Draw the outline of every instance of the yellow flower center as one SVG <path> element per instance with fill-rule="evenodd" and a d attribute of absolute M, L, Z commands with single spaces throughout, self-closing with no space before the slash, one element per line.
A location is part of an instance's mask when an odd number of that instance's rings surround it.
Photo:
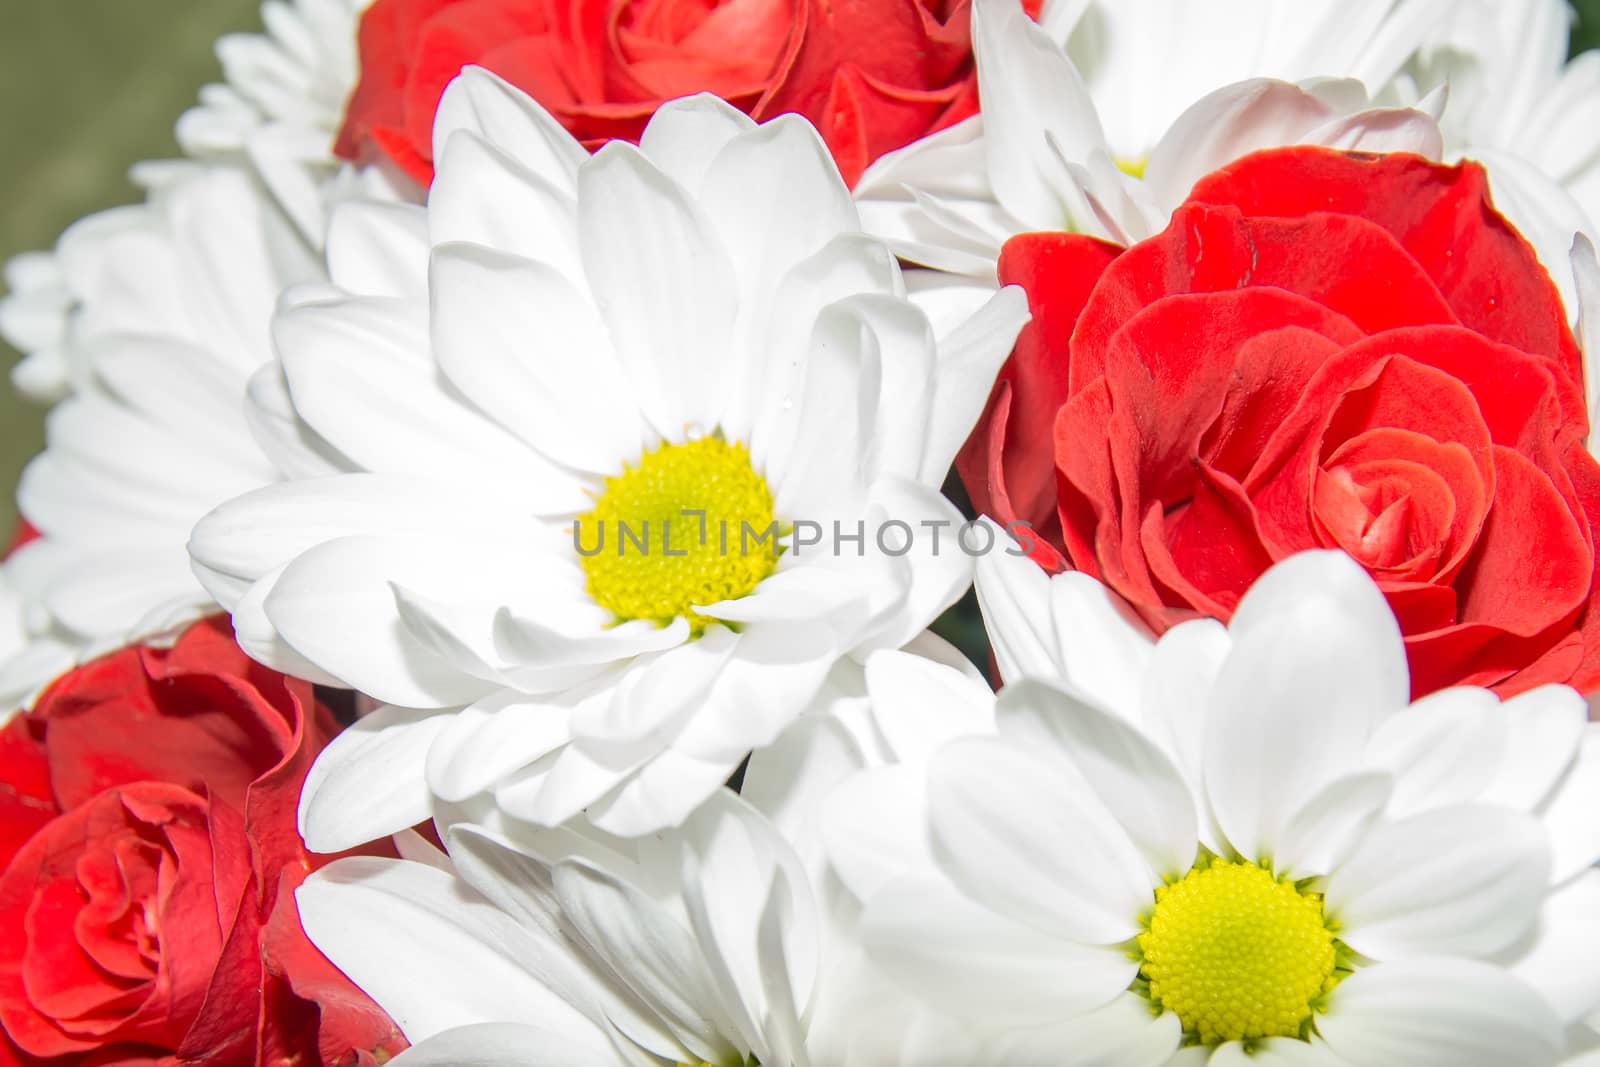
<path fill-rule="evenodd" d="M 1116 158 L 1116 166 L 1126 174 L 1136 179 L 1143 179 L 1149 157 L 1141 157 L 1136 159 Z"/>
<path fill-rule="evenodd" d="M 592 510 L 578 517 L 574 535 L 590 595 L 621 620 L 649 620 L 664 624 L 679 616 L 687 618 L 696 637 L 713 621 L 696 613 L 692 607 L 744 597 L 775 569 L 780 549 L 771 489 L 752 466 L 746 446 L 708 436 L 680 444 L 667 443 L 644 455 L 636 465 L 608 479 Z"/>
<path fill-rule="evenodd" d="M 1325 919 L 1321 894 L 1306 892 L 1257 865 L 1213 860 L 1201 862 L 1178 882 L 1156 889 L 1156 902 L 1146 930 L 1136 938 L 1144 962 L 1139 973 L 1154 1006 L 1177 1014 L 1189 1040 L 1208 1045 L 1226 1041 L 1305 1036 L 1321 997 L 1337 984 L 1340 948 Z"/>

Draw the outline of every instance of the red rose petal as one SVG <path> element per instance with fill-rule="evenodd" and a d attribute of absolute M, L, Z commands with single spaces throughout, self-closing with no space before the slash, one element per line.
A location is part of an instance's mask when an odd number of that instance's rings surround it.
<path fill-rule="evenodd" d="M 1415 635 L 1452 627 L 1458 618 L 1458 605 L 1454 589 L 1447 585 L 1390 579 L 1379 577 L 1378 584 L 1395 615 L 1403 634 Z"/>
<path fill-rule="evenodd" d="M 263 1006 L 271 1021 L 260 1029 L 266 1044 L 257 1062 L 266 1063 L 288 1062 L 333 1063 L 349 1049 L 392 1056 L 406 1045 L 396 1026 L 310 943 L 301 930 L 293 890 L 304 879 L 305 871 L 285 870 L 275 896 L 278 903 L 267 921 L 262 948 L 268 994 Z"/>
<path fill-rule="evenodd" d="M 1495 446 L 1497 486 L 1493 505 L 1478 544 L 1456 583 L 1462 623 L 1488 623 L 1516 636 L 1531 637 L 1570 617 L 1587 603 L 1594 572 L 1594 557 L 1585 532 L 1550 479 L 1519 453 L 1503 446 Z"/>
<path fill-rule="evenodd" d="M 1262 350 L 1248 343 L 1266 333 L 1279 341 L 1277 358 L 1299 364 L 1284 380 L 1291 387 L 1312 374 L 1330 350 L 1314 342 L 1301 344 L 1306 332 L 1332 338 L 1352 337 L 1349 325 L 1316 304 L 1279 289 L 1244 289 L 1213 293 L 1176 295 L 1157 301 L 1126 321 L 1106 342 L 1103 362 L 1114 409 L 1129 414 L 1133 435 L 1111 439 L 1117 475 L 1122 485 L 1137 485 L 1144 496 L 1175 504 L 1182 500 L 1198 477 L 1194 460 L 1202 455 L 1201 441 L 1209 437 L 1226 451 L 1226 440 L 1217 440 L 1216 426 L 1237 386 L 1276 393 L 1281 383 L 1272 377 L 1281 364 L 1276 359 L 1264 367 L 1242 363 Z M 1261 401 L 1288 408 L 1295 399 L 1294 393 Z M 1279 335 L 1294 328 L 1299 334 Z"/>
<path fill-rule="evenodd" d="M 1244 483 L 1261 514 L 1264 533 L 1276 543 L 1309 547 L 1323 543 L 1310 517 L 1313 471 L 1344 443 L 1374 428 L 1408 429 L 1442 442 L 1454 441 L 1464 446 L 1477 465 L 1486 500 L 1496 483 L 1489 438 L 1474 397 L 1463 384 L 1440 372 L 1394 352 L 1418 343 L 1437 328 L 1425 328 L 1413 331 L 1390 331 L 1362 341 L 1329 360 L 1310 381 L 1291 415 L 1273 435 Z M 1465 545 L 1472 545 L 1483 510 L 1463 514 Z M 1452 575 L 1463 554 L 1458 552 L 1442 566 Z"/>
<path fill-rule="evenodd" d="M 37 724 L 27 715 L 16 715 L 0 732 L 0 871 L 4 870 L 14 855 L 38 829 L 55 817 L 57 810 L 49 780 L 46 750 L 36 735 Z"/>
<path fill-rule="evenodd" d="M 80 856 L 76 868 L 78 886 L 88 898 L 74 922 L 74 937 L 91 960 L 110 974 L 130 981 L 147 982 L 157 977 L 152 954 L 153 932 L 148 930 L 146 910 L 157 899 L 160 846 L 131 834 Z"/>
<path fill-rule="evenodd" d="M 1148 508 L 1140 542 L 1154 578 L 1171 594 L 1165 601 L 1187 605 L 1189 612 L 1224 618 L 1230 616 L 1247 589 L 1275 560 L 1261 538 L 1252 504 L 1235 481 L 1201 461 L 1190 501 L 1170 514 L 1155 506 Z M 1185 611 L 1163 613 L 1165 626 L 1185 618 Z"/>
<path fill-rule="evenodd" d="M 1239 346 L 1220 412 L 1203 439 L 1199 450 L 1215 468 L 1242 483 L 1266 449 L 1273 435 L 1290 416 L 1307 384 L 1320 367 L 1340 351 L 1342 338 L 1295 326 L 1267 327 L 1258 335 L 1248 338 Z"/>
<path fill-rule="evenodd" d="M 450 80 L 469 64 L 487 68 L 531 95 L 591 150 L 616 137 L 636 141 L 652 113 L 666 100 L 709 90 L 761 121 L 786 113 L 802 114 L 821 132 L 849 185 L 878 157 L 976 113 L 976 84 L 967 0 L 724 0 L 632 0 L 612 4 L 501 0 L 376 0 L 364 14 L 359 33 L 360 77 L 335 144 L 336 155 L 361 162 L 384 156 L 424 186 L 433 180 L 431 139 L 438 102 Z"/>
<path fill-rule="evenodd" d="M 1366 431 L 1342 445 L 1324 463 L 1313 488 L 1313 512 L 1322 530 L 1338 545 L 1374 571 L 1377 578 L 1450 581 L 1475 542 L 1490 504 L 1489 487 L 1484 485 L 1481 469 L 1471 450 L 1457 442 L 1441 442 L 1428 435 L 1395 427 L 1382 427 Z M 1324 496 L 1341 475 L 1363 498 L 1360 503 L 1364 515 L 1349 516 L 1342 524 L 1325 507 Z M 1392 529 L 1373 529 L 1374 508 L 1392 512 Z M 1396 540 L 1380 547 L 1371 540 L 1387 536 Z"/>
<path fill-rule="evenodd" d="M 1390 231 L 1435 283 L 1461 322 L 1492 340 L 1556 359 L 1573 381 L 1582 381 L 1578 354 L 1557 292 L 1529 243 L 1493 208 L 1483 167 L 1472 161 L 1449 167 L 1406 154 L 1372 155 L 1303 147 L 1271 150 L 1250 155 L 1201 180 L 1190 194 L 1191 200 L 1236 207 L 1247 214 L 1298 218 L 1314 212 L 1335 212 L 1367 219 Z"/>
<path fill-rule="evenodd" d="M 1059 544 L 1056 527 L 1056 455 L 1049 445 L 1055 438 L 1057 414 L 1067 397 L 1070 340 L 1078 312 L 1102 273 L 1121 250 L 1105 242 L 1068 234 L 1026 234 L 1007 241 L 998 264 L 1001 283 L 1022 285 L 1034 317 L 1022 330 L 1012 355 L 1001 371 L 985 415 L 957 458 L 957 469 L 977 510 L 1007 523 L 1016 518 L 1028 522 L 1047 539 Z M 997 509 L 996 493 L 1009 503 L 1004 513 Z M 1004 410 L 996 410 L 1004 395 Z"/>

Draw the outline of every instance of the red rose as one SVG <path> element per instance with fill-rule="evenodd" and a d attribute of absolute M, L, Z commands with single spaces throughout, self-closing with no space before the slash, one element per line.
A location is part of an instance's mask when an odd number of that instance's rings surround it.
<path fill-rule="evenodd" d="M 1455 684 L 1491 686 L 1507 695 L 1555 681 L 1587 691 L 1600 684 L 1594 545 L 1600 502 L 1600 469 L 1584 446 L 1588 428 L 1579 355 L 1557 293 L 1526 242 L 1491 205 L 1482 168 L 1292 147 L 1255 154 L 1201 181 L 1163 234 L 1123 251 L 1070 234 L 1023 234 L 1003 250 L 1001 278 L 1025 286 L 1034 315 L 962 460 L 962 473 L 977 506 L 1002 521 L 1031 520 L 1042 534 L 1033 555 L 1048 567 L 1074 566 L 1107 582 L 1159 630 L 1200 614 L 1227 619 L 1250 583 L 1276 560 L 1308 548 L 1342 548 L 1365 566 L 1387 595 L 1405 636 L 1417 695 Z"/>
<path fill-rule="evenodd" d="M 292 892 L 314 866 L 296 834 L 296 804 L 308 768 L 336 726 L 305 684 L 259 667 L 240 653 L 224 619 L 196 623 L 169 651 L 135 647 L 106 656 L 63 677 L 44 694 L 33 713 L 16 717 L 0 734 L 0 1014 L 0 1025 L 23 1054 L 85 1064 L 372 1065 L 404 1047 L 393 1023 L 316 952 L 300 929 Z M 0 1042 L 0 1063 L 19 1057 Z"/>
<path fill-rule="evenodd" d="M 665 100 L 709 90 L 759 120 L 793 111 L 816 124 L 849 184 L 878 156 L 976 113 L 976 85 L 969 30 L 969 0 L 624 0 L 559 3 L 552 0 L 376 0 L 363 17 L 360 32 L 361 73 L 335 152 L 353 161 L 384 155 L 425 186 L 432 181 L 432 130 L 435 111 L 446 85 L 467 65 L 483 66 L 526 91 L 591 148 L 616 138 L 636 142 L 652 113 Z"/>

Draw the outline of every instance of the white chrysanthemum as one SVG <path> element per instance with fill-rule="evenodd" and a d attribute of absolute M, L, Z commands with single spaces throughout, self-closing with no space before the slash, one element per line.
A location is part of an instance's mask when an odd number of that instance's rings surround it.
<path fill-rule="evenodd" d="M 0 336 L 25 356 L 11 372 L 13 386 L 27 398 L 49 403 L 63 396 L 68 386 L 66 343 L 68 339 L 73 298 L 55 254 L 34 251 L 13 257 L 5 266 L 4 281 L 8 292 L 0 301 Z"/>
<path fill-rule="evenodd" d="M 1040 25 L 1027 18 L 1016 0 L 978 0 L 973 9 L 975 51 L 983 114 L 884 157 L 869 169 L 855 190 L 868 231 L 883 235 L 909 260 L 992 284 L 998 250 L 1008 237 L 1023 231 L 1072 229 L 1128 244 L 1160 231 L 1197 178 L 1255 149 L 1291 143 L 1438 156 L 1441 136 L 1427 110 L 1443 102 L 1436 96 L 1419 110 L 1374 108 L 1363 84 L 1382 84 L 1413 51 L 1436 0 L 1326 0 L 1289 7 L 1267 0 L 1186 6 L 1155 0 L 1048 4 Z"/>
<path fill-rule="evenodd" d="M 1600 927 L 1600 828 L 1591 816 L 1600 791 L 1600 728 L 1586 725 L 1584 701 L 1567 687 L 1547 686 L 1502 703 L 1488 690 L 1450 689 L 1409 704 L 1405 653 L 1394 618 L 1371 581 L 1343 555 L 1307 552 L 1272 568 L 1244 598 L 1231 624 L 1191 621 L 1152 641 L 1093 579 L 1072 572 L 1049 580 L 1032 563 L 991 555 L 979 563 L 979 588 L 1006 688 L 994 700 L 950 669 L 890 653 L 868 663 L 869 694 L 891 721 L 910 721 L 902 709 L 942 702 L 940 734 L 965 734 L 848 781 L 830 800 L 823 834 L 840 877 L 865 902 L 861 935 L 873 960 L 952 1020 L 950 1040 L 970 1044 L 970 1063 L 1115 1063 L 1121 1066 L 1255 1063 L 1365 1067 L 1552 1065 L 1581 1050 L 1572 1040 L 1600 1002 L 1600 967 L 1591 950 Z"/>
<path fill-rule="evenodd" d="M 309 242 L 320 243 L 325 217 L 326 185 L 335 174 L 350 170 L 334 157 L 335 141 L 359 73 L 358 21 L 371 0 L 267 0 L 261 10 L 265 33 L 232 33 L 219 39 L 216 46 L 225 81 L 202 87 L 199 104 L 180 117 L 175 132 L 184 152 L 200 159 L 239 161 L 247 157 Z M 420 197 L 407 178 L 367 167 L 367 181 L 388 187 L 388 196 Z"/>
<path fill-rule="evenodd" d="M 60 386 L 70 379 L 73 392 L 48 417 L 46 450 L 25 470 L 17 497 L 21 512 L 43 535 L 14 553 L 4 564 L 4 581 L 25 606 L 26 648 L 0 662 L 0 702 L 11 708 L 78 659 L 172 627 L 210 609 L 212 602 L 189 568 L 184 544 L 195 520 L 224 500 L 276 479 L 274 468 L 253 441 L 241 411 L 249 375 L 272 357 L 267 329 L 280 289 L 319 269 L 253 176 L 233 165 L 189 163 L 167 172 L 146 203 L 87 218 L 65 234 L 55 261 L 76 301 L 69 330 L 51 351 L 59 354 Z"/>
<path fill-rule="evenodd" d="M 232 612 L 244 646 L 262 661 L 342 683 L 389 703 L 323 753 L 306 791 L 302 815 L 313 847 L 335 850 L 427 818 L 429 792 L 452 801 L 491 788 L 508 812 L 551 826 L 586 810 L 604 830 L 632 834 L 676 823 L 797 715 L 837 659 L 907 642 L 963 591 L 971 563 L 954 542 L 959 515 L 937 490 L 1026 314 L 1019 291 L 1003 291 L 975 320 L 940 342 L 907 299 L 894 257 L 860 232 L 853 204 L 815 130 L 794 116 L 759 126 L 712 96 L 689 98 L 661 108 L 637 146 L 615 142 L 592 157 L 524 93 L 475 68 L 453 82 L 437 115 L 438 172 L 427 209 L 392 208 L 333 223 L 328 260 L 337 291 L 296 294 L 275 327 L 287 390 L 258 389 L 294 406 L 286 434 L 314 433 L 357 465 L 361 474 L 295 481 L 228 504 L 198 525 L 190 545 L 199 575 Z M 788 531 L 775 555 L 770 531 Z"/>
<path fill-rule="evenodd" d="M 269 0 L 260 9 L 266 32 L 229 34 L 219 39 L 215 47 L 225 81 L 201 88 L 200 103 L 181 117 L 176 130 L 181 146 L 192 155 L 204 156 L 244 151 L 250 138 L 267 125 L 290 129 L 316 140 L 329 158 L 348 100 L 358 77 L 357 23 L 369 0 Z"/>
<path fill-rule="evenodd" d="M 446 830 L 449 857 L 410 846 L 414 860 L 343 859 L 313 875 L 296 893 L 300 916 L 315 945 L 390 1015 L 414 1046 L 395 1060 L 396 1067 L 523 1067 L 778 1064 L 877 1067 L 886 1061 L 858 1059 L 844 1044 L 849 1019 L 869 1014 L 875 1006 L 858 984 L 825 889 L 812 883 L 799 855 L 764 817 L 724 790 L 678 830 L 633 842 L 595 840 L 563 830 L 505 835 L 466 823 Z"/>

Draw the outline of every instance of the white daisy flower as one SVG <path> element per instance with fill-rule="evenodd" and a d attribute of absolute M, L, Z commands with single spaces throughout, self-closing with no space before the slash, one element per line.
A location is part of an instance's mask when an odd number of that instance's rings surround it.
<path fill-rule="evenodd" d="M 290 127 L 316 137 L 329 157 L 346 105 L 358 77 L 357 23 L 370 0 L 267 0 L 261 10 L 265 33 L 231 33 L 217 40 L 216 49 L 225 81 L 202 87 L 199 104 L 179 118 L 177 133 L 184 150 L 199 156 L 243 151 L 251 135 L 268 125 Z"/>
<path fill-rule="evenodd" d="M 18 493 L 19 510 L 43 535 L 12 554 L 3 565 L 4 581 L 23 606 L 24 647 L 0 662 L 0 704 L 12 708 L 81 658 L 164 631 L 215 608 L 188 565 L 184 544 L 195 521 L 218 503 L 277 478 L 240 415 L 249 374 L 272 357 L 267 330 L 280 288 L 319 269 L 257 180 L 238 166 L 189 163 L 167 171 L 145 203 L 92 216 L 65 233 L 54 261 L 74 305 L 59 343 L 23 365 L 30 377 L 42 358 L 54 361 L 52 393 L 72 392 L 48 417 L 46 450 L 26 468 Z"/>
<path fill-rule="evenodd" d="M 34 401 L 48 403 L 59 399 L 67 392 L 69 372 L 66 350 L 73 299 L 56 256 L 47 252 L 29 252 L 14 257 L 5 264 L 4 281 L 8 293 L 0 300 L 0 336 L 25 357 L 11 371 L 11 383 L 22 395 Z"/>
<path fill-rule="evenodd" d="M 360 474 L 292 482 L 227 504 L 199 524 L 190 543 L 198 574 L 234 615 L 243 645 L 264 662 L 338 681 L 388 704 L 323 753 L 301 811 L 312 846 L 334 851 L 426 819 L 430 794 L 455 801 L 490 788 L 508 812 L 550 826 L 586 811 L 603 830 L 633 835 L 678 822 L 801 712 L 836 660 L 907 643 L 966 588 L 971 561 L 954 540 L 961 517 L 937 491 L 1027 313 L 1019 291 L 1001 292 L 976 319 L 940 341 L 907 299 L 894 257 L 860 232 L 853 204 L 815 130 L 794 116 L 760 125 L 706 95 L 663 107 L 637 147 L 616 142 L 592 157 L 527 95 L 475 68 L 447 90 L 435 132 L 440 163 L 426 212 L 397 208 L 361 227 L 362 249 L 330 236 L 330 269 L 338 291 L 297 294 L 275 329 L 295 422 L 285 433 L 314 432 L 358 466 Z"/>
<path fill-rule="evenodd" d="M 1575 1037 L 1600 1003 L 1600 967 L 1592 953 L 1600 922 L 1600 828 L 1591 816 L 1600 793 L 1600 728 L 1586 724 L 1584 700 L 1566 687 L 1548 686 L 1502 703 L 1489 690 L 1449 689 L 1411 704 L 1400 632 L 1376 587 L 1344 555 L 1306 552 L 1272 568 L 1245 597 L 1231 624 L 1191 621 L 1152 641 L 1093 580 L 1074 572 L 1049 579 L 1030 563 L 992 555 L 979 563 L 979 586 L 1006 687 L 995 701 L 951 683 L 953 671 L 906 658 L 868 677 L 874 706 L 905 708 L 949 696 L 937 720 L 966 722 L 966 733 L 919 755 L 909 775 L 898 765 L 861 772 L 830 799 L 823 834 L 840 878 L 865 902 L 861 934 L 872 960 L 957 1024 L 977 1063 L 1276 1064 L 1394 1067 L 1431 1064 L 1552 1065 L 1582 1050 Z"/>
<path fill-rule="evenodd" d="M 1049 4 L 1038 25 L 1024 14 L 1017 0 L 977 0 L 973 8 L 974 42 L 983 114 L 882 158 L 868 170 L 855 190 L 865 225 L 914 262 L 993 284 L 998 250 L 1008 237 L 1023 231 L 1073 229 L 1127 245 L 1160 231 L 1197 178 L 1253 150 L 1276 145 L 1309 144 L 1377 151 L 1413 151 L 1436 158 L 1442 142 L 1429 111 L 1442 103 L 1442 93 L 1413 109 L 1374 108 L 1364 86 L 1383 84 L 1415 48 L 1427 18 L 1441 6 L 1439 0 L 1323 0 L 1290 8 L 1265 0 L 1176 7 L 1161 0 Z"/>
<path fill-rule="evenodd" d="M 358 21 L 371 0 L 266 0 L 261 9 L 265 33 L 229 33 L 215 43 L 225 81 L 202 87 L 199 103 L 181 116 L 176 127 L 177 140 L 187 155 L 211 161 L 250 161 L 310 242 L 320 243 L 325 217 L 323 188 L 333 175 L 349 170 L 334 155 L 336 139 L 359 74 Z M 420 193 L 405 176 L 369 169 L 363 179 L 382 187 L 388 195 L 419 199 Z"/>
<path fill-rule="evenodd" d="M 634 842 L 596 840 L 565 831 L 523 832 L 515 838 L 465 823 L 446 830 L 449 852 L 419 860 L 343 859 L 312 875 L 296 894 L 301 918 L 310 940 L 392 1017 L 414 1047 L 393 1061 L 399 1067 L 478 1065 L 482 1067 L 604 1067 L 790 1065 L 877 1066 L 852 1054 L 840 1024 L 874 1008 L 846 965 L 827 893 L 812 884 L 800 858 L 770 823 L 733 794 L 723 790 L 677 830 Z"/>

